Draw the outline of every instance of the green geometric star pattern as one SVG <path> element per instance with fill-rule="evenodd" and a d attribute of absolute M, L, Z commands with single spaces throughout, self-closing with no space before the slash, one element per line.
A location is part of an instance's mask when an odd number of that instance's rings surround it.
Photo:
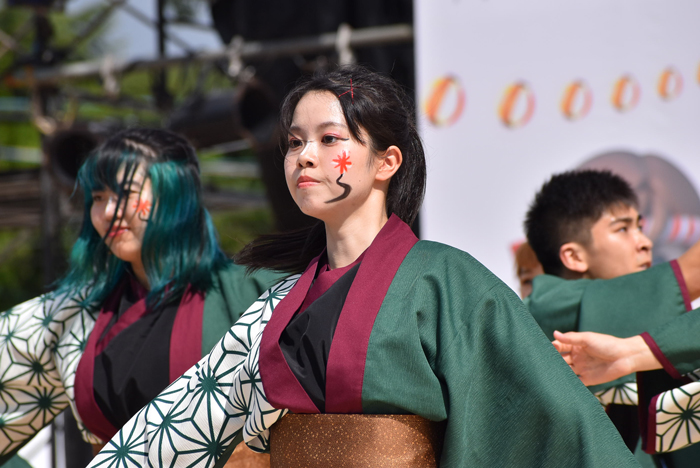
<path fill-rule="evenodd" d="M 241 431 L 245 442 L 254 450 L 263 451 L 269 446 L 269 427 L 282 417 L 287 411 L 273 408 L 265 398 L 258 367 L 259 346 L 263 331 L 274 309 L 298 280 L 299 274 L 286 279 L 266 292 L 245 312 L 208 355 L 173 383 L 129 421 L 93 460 L 88 468 L 180 467 L 195 468 L 213 467 L 218 459 Z"/>
<path fill-rule="evenodd" d="M 85 342 L 94 325 L 95 319 L 94 307 L 83 306 L 86 290 L 72 296 L 50 293 L 31 300 L 0 313 L 0 455 L 11 451 L 46 425 L 72 402 L 75 373 L 82 351 L 80 344 Z M 84 430 L 83 437 L 92 443 L 100 440 Z"/>
<path fill-rule="evenodd" d="M 632 382 L 619 385 L 594 394 L 604 407 L 610 404 L 625 405 L 629 405 L 634 406 L 638 405 L 638 392 L 636 383 Z"/>
<path fill-rule="evenodd" d="M 677 450 L 700 441 L 700 382 L 693 382 L 667 392 L 662 393 L 657 400 L 656 413 L 656 452 L 664 452 Z"/>

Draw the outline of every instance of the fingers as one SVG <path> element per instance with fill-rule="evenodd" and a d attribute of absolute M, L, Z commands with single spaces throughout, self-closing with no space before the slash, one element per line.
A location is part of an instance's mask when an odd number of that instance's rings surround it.
<path fill-rule="evenodd" d="M 563 343 L 557 340 L 556 340 L 552 342 L 552 343 L 555 348 L 561 355 L 567 354 L 571 352 L 573 348 L 573 345 Z"/>
<path fill-rule="evenodd" d="M 588 344 L 588 340 L 590 335 L 594 335 L 594 333 L 588 332 L 572 332 L 562 333 L 555 330 L 554 335 L 555 339 L 559 342 L 571 346 L 584 346 Z"/>
<path fill-rule="evenodd" d="M 573 346 L 555 340 L 552 343 L 555 348 L 559 352 L 566 363 L 571 367 L 574 365 L 572 356 L 570 354 L 573 348 Z"/>
<path fill-rule="evenodd" d="M 569 333 L 563 333 L 557 330 L 556 329 L 553 333 L 556 342 L 570 344 L 569 337 Z"/>

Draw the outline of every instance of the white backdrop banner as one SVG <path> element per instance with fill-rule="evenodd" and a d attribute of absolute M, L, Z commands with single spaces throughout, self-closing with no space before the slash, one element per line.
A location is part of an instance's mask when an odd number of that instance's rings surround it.
<path fill-rule="evenodd" d="M 656 243 L 655 251 L 666 256 L 677 254 L 700 235 L 700 199 L 696 196 L 700 181 L 700 33 L 700 3 L 696 0 L 526 0 L 415 0 L 418 119 L 428 158 L 428 186 L 421 222 L 422 238 L 440 241 L 468 251 L 515 289 L 512 245 L 524 239 L 522 224 L 525 212 L 536 191 L 551 174 L 583 166 L 609 167 L 625 176 L 640 192 L 641 210 L 651 221 L 648 228 Z M 672 174 L 656 180 L 659 173 Z"/>

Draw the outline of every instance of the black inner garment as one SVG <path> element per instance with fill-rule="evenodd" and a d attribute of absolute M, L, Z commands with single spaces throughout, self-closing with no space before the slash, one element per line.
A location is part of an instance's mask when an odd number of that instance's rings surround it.
<path fill-rule="evenodd" d="M 286 361 L 293 373 L 312 401 L 321 413 L 325 412 L 326 369 L 332 340 L 345 300 L 359 268 L 360 264 L 358 263 L 337 280 L 334 284 L 305 310 L 295 315 L 281 335 L 279 344 Z"/>
<path fill-rule="evenodd" d="M 110 421 L 115 428 L 120 428 L 135 414 L 161 392 L 170 382 L 169 372 L 171 335 L 180 300 L 178 299 L 164 306 L 149 312 L 115 336 L 95 359 L 93 382 L 95 400 L 106 418 Z M 103 336 L 114 326 L 122 315 L 139 300 L 128 283 L 126 289 L 120 300 L 118 311 L 113 317 Z"/>

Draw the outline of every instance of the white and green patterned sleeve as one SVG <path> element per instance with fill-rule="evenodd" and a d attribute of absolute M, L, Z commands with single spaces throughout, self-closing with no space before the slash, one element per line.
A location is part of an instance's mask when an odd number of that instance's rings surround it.
<path fill-rule="evenodd" d="M 212 467 L 239 435 L 252 450 L 265 451 L 269 443 L 269 427 L 286 414 L 286 410 L 275 409 L 267 401 L 263 389 L 258 368 L 259 347 L 263 331 L 275 307 L 294 285 L 299 276 L 295 275 L 283 281 L 266 292 L 246 311 L 209 354 L 172 384 L 138 413 L 119 431 L 90 464 L 88 468 L 173 467 Z"/>
<path fill-rule="evenodd" d="M 596 393 L 593 393 L 604 407 L 611 404 L 637 406 L 638 404 L 638 391 L 636 382 L 629 382 L 620 385 L 614 386 Z"/>
<path fill-rule="evenodd" d="M 65 295 L 47 294 L 18 305 L 0 314 L 0 456 L 0 460 L 20 447 L 69 405 L 73 392 L 74 374 L 88 335 L 94 323 L 94 319 L 91 313 L 79 305 L 80 297 L 70 299 Z"/>
<path fill-rule="evenodd" d="M 651 401 L 647 424 L 654 432 L 648 431 L 655 435 L 654 440 L 647 440 L 646 444 L 649 452 L 668 452 L 678 450 L 696 443 L 700 443 L 700 382 L 692 382 L 675 389 L 664 392 L 654 397 Z"/>

